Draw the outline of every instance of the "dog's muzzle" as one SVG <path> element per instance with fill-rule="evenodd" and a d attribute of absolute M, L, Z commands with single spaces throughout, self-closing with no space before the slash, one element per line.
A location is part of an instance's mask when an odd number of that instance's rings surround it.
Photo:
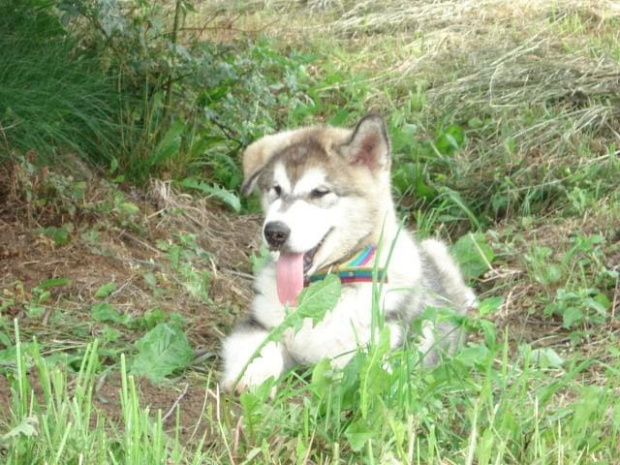
<path fill-rule="evenodd" d="M 264 235 L 267 242 L 271 249 L 279 249 L 285 244 L 289 237 L 291 232 L 290 228 L 284 223 L 280 221 L 274 221 L 266 224 L 264 228 Z"/>

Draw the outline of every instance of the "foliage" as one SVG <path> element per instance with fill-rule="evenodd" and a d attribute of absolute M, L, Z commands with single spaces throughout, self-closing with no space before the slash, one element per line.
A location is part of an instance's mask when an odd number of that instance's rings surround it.
<path fill-rule="evenodd" d="M 100 71 L 98 60 L 85 56 L 75 56 L 77 44 L 71 37 L 66 37 L 50 3 L 46 0 L 7 0 L 0 3 L 0 47 L 3 51 L 0 57 L 0 126 L 2 137 L 0 141 L 0 159 L 6 159 L 13 151 L 23 153 L 33 151 L 45 161 L 58 161 L 63 153 L 76 153 L 86 159 L 106 161 L 119 151 L 118 142 L 121 138 L 119 96 L 110 78 Z"/>
<path fill-rule="evenodd" d="M 472 279 L 480 277 L 484 272 L 488 271 L 495 256 L 490 246 L 485 242 L 484 235 L 480 233 L 473 234 L 471 233 L 460 238 L 452 247 L 452 251 L 466 279 Z"/>
<path fill-rule="evenodd" d="M 164 323 L 160 323 L 136 342 L 138 353 L 133 359 L 131 365 L 131 374 L 145 376 L 154 381 L 161 381 L 176 370 L 186 367 L 193 358 L 193 352 L 183 330 L 177 325 Z"/>
<path fill-rule="evenodd" d="M 275 50 L 270 40 L 244 41 L 228 44 L 200 40 L 200 31 L 184 27 L 187 17 L 195 13 L 193 3 L 185 0 L 176 0 L 172 16 L 168 5 L 148 3 L 136 0 L 128 2 L 95 2 L 81 0 L 76 2 L 59 1 L 58 8 L 64 13 L 63 22 L 87 50 L 99 57 L 108 74 L 117 77 L 122 94 L 134 97 L 138 104 L 127 107 L 124 123 L 140 132 L 137 137 L 129 141 L 131 155 L 117 161 L 119 165 L 133 180 L 141 180 L 159 172 L 166 171 L 177 177 L 199 174 L 227 189 L 237 189 L 241 180 L 236 156 L 239 150 L 260 135 L 275 130 L 288 122 L 277 119 L 284 109 L 304 99 L 304 91 L 308 77 L 305 66 L 313 57 L 292 53 L 287 56 Z M 213 187 L 218 192 L 225 192 L 221 188 Z"/>
<path fill-rule="evenodd" d="M 242 377 L 253 359 L 257 357 L 265 346 L 272 341 L 279 342 L 287 330 L 291 329 L 297 333 L 308 321 L 313 325 L 317 325 L 323 319 L 325 315 L 335 307 L 340 297 L 341 289 L 341 284 L 339 278 L 334 275 L 329 275 L 323 280 L 313 283 L 303 290 L 299 297 L 298 307 L 290 309 L 280 325 L 272 329 L 269 334 L 265 339 L 256 349 L 239 374 L 234 383 L 236 385 Z"/>
<path fill-rule="evenodd" d="M 589 235 L 578 233 L 571 238 L 571 247 L 558 259 L 548 247 L 533 246 L 525 258 L 532 271 L 533 278 L 545 286 L 548 291 L 545 301 L 544 314 L 561 316 L 563 328 L 576 330 L 572 336 L 578 339 L 587 335 L 587 331 L 580 334 L 578 328 L 588 328 L 608 322 L 611 315 L 612 302 L 608 296 L 609 291 L 615 287 L 620 274 L 605 263 L 605 257 L 602 248 L 606 241 L 605 237 L 599 234 Z"/>

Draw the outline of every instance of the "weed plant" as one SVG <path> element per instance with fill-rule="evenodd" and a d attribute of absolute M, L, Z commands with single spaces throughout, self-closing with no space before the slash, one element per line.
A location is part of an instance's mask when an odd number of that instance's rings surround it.
<path fill-rule="evenodd" d="M 101 72 L 98 60 L 80 54 L 75 40 L 66 36 L 60 22 L 50 7 L 50 3 L 43 0 L 7 1 L 0 3 L 0 47 L 3 51 L 0 58 L 0 157 L 5 160 L 11 155 L 29 153 L 48 163 L 56 163 L 63 159 L 62 154 L 76 154 L 84 159 L 107 164 L 122 151 L 122 134 L 120 116 L 119 95 L 110 78 Z"/>

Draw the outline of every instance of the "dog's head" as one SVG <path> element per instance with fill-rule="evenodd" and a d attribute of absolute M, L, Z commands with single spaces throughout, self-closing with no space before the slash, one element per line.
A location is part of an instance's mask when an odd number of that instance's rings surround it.
<path fill-rule="evenodd" d="M 270 249 L 280 251 L 277 270 L 279 281 L 289 279 L 290 287 L 299 288 L 304 277 L 323 267 L 339 261 L 354 252 L 378 240 L 386 209 L 391 206 L 390 187 L 390 145 L 384 121 L 377 115 L 368 115 L 361 120 L 353 130 L 325 127 L 311 127 L 265 136 L 248 147 L 244 154 L 243 163 L 245 177 L 241 192 L 248 195 L 256 186 L 260 192 L 262 204 L 266 216 L 263 228 L 263 236 Z M 282 301 L 295 300 L 286 298 Z"/>

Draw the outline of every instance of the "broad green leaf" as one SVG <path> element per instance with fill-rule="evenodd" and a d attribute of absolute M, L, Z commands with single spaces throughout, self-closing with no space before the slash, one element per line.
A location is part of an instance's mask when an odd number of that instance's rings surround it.
<path fill-rule="evenodd" d="M 182 135 L 186 128 L 186 125 L 181 121 L 177 119 L 169 128 L 159 142 L 153 153 L 153 154 L 149 161 L 151 167 L 158 164 L 174 155 L 178 154 L 181 144 Z"/>
<path fill-rule="evenodd" d="M 105 302 L 101 302 L 93 305 L 92 310 L 93 320 L 100 322 L 108 322 L 120 324 L 125 324 L 127 320 L 127 317 L 123 315 L 111 305 Z"/>
<path fill-rule="evenodd" d="M 323 318 L 326 313 L 334 308 L 340 299 L 341 289 L 341 280 L 334 274 L 325 276 L 327 277 L 323 280 L 312 284 L 300 294 L 298 308 L 296 312 L 301 318 L 311 318 L 314 325 L 318 324 Z"/>
<path fill-rule="evenodd" d="M 187 178 L 179 183 L 181 186 L 198 190 L 203 193 L 220 201 L 238 213 L 241 209 L 241 205 L 239 197 L 234 193 L 224 188 L 217 185 L 211 185 L 194 178 Z"/>
<path fill-rule="evenodd" d="M 484 234 L 480 233 L 471 233 L 460 238 L 451 248 L 451 250 L 457 261 L 466 279 L 473 279 L 480 276 L 489 269 L 489 265 L 494 260 L 495 256 L 492 250 L 485 241 Z"/>
<path fill-rule="evenodd" d="M 171 264 L 174 269 L 178 269 L 179 265 L 180 265 L 181 253 L 181 247 L 175 244 L 170 248 L 169 253 L 169 257 Z"/>
<path fill-rule="evenodd" d="M 119 339 L 121 335 L 121 332 L 115 328 L 111 327 L 112 326 L 105 325 L 103 329 L 103 336 L 106 342 L 113 342 Z"/>
<path fill-rule="evenodd" d="M 307 288 L 303 290 L 298 299 L 298 307 L 290 310 L 282 324 L 271 333 L 270 339 L 277 342 L 287 329 L 292 328 L 297 332 L 302 328 L 306 318 L 311 318 L 314 325 L 321 321 L 326 313 L 334 308 L 340 297 L 341 283 L 339 278 L 335 275 L 328 275 L 324 280 L 313 283 Z"/>
<path fill-rule="evenodd" d="M 15 365 L 17 361 L 17 347 L 13 345 L 5 349 L 0 350 L 0 367 L 3 365 Z M 32 359 L 31 355 L 32 349 L 34 343 L 21 343 L 21 354 L 23 358 L 24 365 L 29 368 L 32 364 Z"/>
<path fill-rule="evenodd" d="M 38 289 L 42 290 L 49 289 L 55 287 L 63 286 L 67 285 L 71 283 L 71 280 L 67 278 L 56 278 L 54 279 L 50 279 L 43 281 L 36 286 Z"/>
<path fill-rule="evenodd" d="M 18 425 L 13 428 L 8 432 L 2 436 L 0 436 L 0 440 L 5 441 L 12 438 L 19 436 L 36 436 L 38 433 L 37 429 L 38 427 L 38 418 L 34 416 L 30 416 L 28 417 L 24 417 Z"/>
<path fill-rule="evenodd" d="M 594 296 L 595 297 L 585 299 L 584 303 L 586 307 L 591 309 L 604 316 L 607 316 L 607 310 L 611 308 L 611 301 L 605 294 L 599 293 Z"/>
<path fill-rule="evenodd" d="M 121 202 L 120 207 L 121 211 L 131 216 L 136 215 L 140 211 L 139 207 L 135 204 L 131 202 Z"/>
<path fill-rule="evenodd" d="M 495 312 L 500 308 L 504 301 L 503 297 L 499 296 L 495 296 L 482 300 L 479 305 L 478 312 L 481 316 L 484 316 Z"/>
<path fill-rule="evenodd" d="M 113 292 L 117 289 L 117 285 L 115 283 L 111 282 L 110 282 L 99 287 L 98 289 L 94 295 L 94 297 L 98 299 L 102 299 L 107 297 Z"/>
<path fill-rule="evenodd" d="M 480 330 L 484 333 L 485 342 L 488 347 L 493 347 L 496 343 L 496 330 L 495 325 L 492 321 L 486 320 L 481 319 L 479 323 Z"/>
<path fill-rule="evenodd" d="M 50 291 L 43 291 L 39 296 L 37 300 L 38 305 L 39 304 L 43 304 L 47 302 L 50 299 L 52 295 Z"/>
<path fill-rule="evenodd" d="M 155 382 L 159 382 L 172 373 L 187 366 L 193 360 L 193 351 L 184 332 L 179 327 L 165 323 L 160 323 L 137 342 L 138 353 L 131 362 L 131 374 L 145 376 Z"/>
<path fill-rule="evenodd" d="M 563 365 L 564 361 L 562 358 L 553 348 L 548 347 L 546 348 L 535 349 L 531 351 L 532 360 L 541 366 L 544 367 L 560 368 Z"/>
<path fill-rule="evenodd" d="M 353 451 L 358 452 L 362 449 L 367 442 L 372 439 L 373 434 L 371 430 L 363 419 L 359 419 L 349 425 L 345 432 L 345 435 L 350 444 Z"/>
<path fill-rule="evenodd" d="M 469 127 L 474 129 L 481 128 L 484 124 L 484 123 L 481 119 L 477 117 L 473 117 L 468 121 L 468 125 Z"/>
<path fill-rule="evenodd" d="M 541 268 L 540 272 L 535 274 L 539 281 L 543 284 L 550 284 L 555 283 L 561 280 L 563 276 L 562 271 L 559 267 L 551 263 L 547 263 L 543 268 Z"/>
<path fill-rule="evenodd" d="M 119 168 L 119 164 L 117 158 L 113 156 L 110 162 L 109 172 L 110 174 L 114 174 L 117 170 Z"/>
<path fill-rule="evenodd" d="M 562 310 L 562 314 L 563 320 L 563 327 L 567 329 L 571 327 L 576 323 L 583 321 L 583 312 L 579 308 L 575 307 L 569 307 Z"/>
<path fill-rule="evenodd" d="M 504 146 L 505 150 L 508 155 L 512 155 L 516 153 L 517 149 L 517 145 L 515 140 L 511 138 L 507 138 L 504 142 Z"/>
<path fill-rule="evenodd" d="M 70 237 L 68 229 L 63 228 L 59 228 L 51 226 L 43 229 L 42 232 L 45 236 L 49 237 L 53 240 L 56 245 L 61 246 L 66 244 L 70 241 Z"/>
<path fill-rule="evenodd" d="M 157 308 L 149 310 L 139 317 L 133 320 L 132 325 L 133 328 L 141 328 L 150 329 L 154 328 L 157 324 L 162 323 L 167 320 L 167 314 L 162 310 Z"/>
<path fill-rule="evenodd" d="M 35 319 L 43 316 L 46 310 L 46 308 L 42 306 L 35 305 L 31 305 L 27 307 L 26 312 L 29 318 Z"/>
<path fill-rule="evenodd" d="M 348 119 L 350 115 L 349 111 L 346 110 L 342 108 L 341 108 L 336 111 L 336 112 L 328 121 L 327 123 L 332 126 L 342 126 Z"/>
<path fill-rule="evenodd" d="M 459 125 L 453 124 L 444 129 L 438 136 L 436 139 L 435 144 L 439 152 L 444 155 L 452 155 L 459 149 L 464 146 L 466 138 L 464 130 Z"/>
<path fill-rule="evenodd" d="M 467 367 L 483 366 L 487 358 L 492 355 L 488 348 L 484 345 L 480 344 L 474 344 L 476 345 L 471 345 L 460 350 L 456 356 L 456 359 L 463 363 Z"/>
<path fill-rule="evenodd" d="M 332 376 L 329 375 L 333 372 L 330 360 L 325 358 L 315 365 L 312 371 L 311 383 L 310 387 L 312 391 L 317 397 L 322 398 L 327 394 L 332 383 Z"/>
<path fill-rule="evenodd" d="M 188 150 L 188 154 L 193 158 L 203 155 L 210 149 L 218 145 L 226 142 L 226 139 L 219 137 L 212 137 L 204 135 L 194 137 Z"/>

